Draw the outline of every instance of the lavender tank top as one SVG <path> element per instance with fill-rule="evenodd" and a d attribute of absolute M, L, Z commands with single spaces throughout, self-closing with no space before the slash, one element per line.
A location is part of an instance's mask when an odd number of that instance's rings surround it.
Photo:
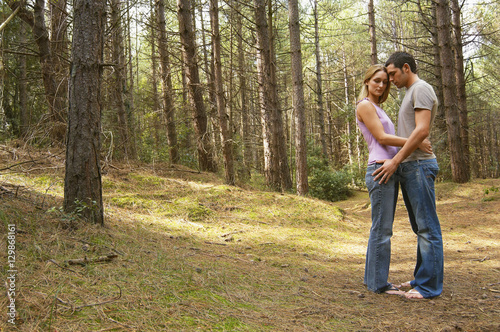
<path fill-rule="evenodd" d="M 356 115 L 356 122 L 361 131 L 366 142 L 367 142 L 369 153 L 368 165 L 375 163 L 378 160 L 388 159 L 392 159 L 397 152 L 398 152 L 398 148 L 394 146 L 383 145 L 378 142 L 368 129 L 364 123 L 360 122 Z M 384 111 L 384 110 L 377 105 L 372 103 L 374 105 L 377 114 L 383 126 L 385 133 L 395 135 L 395 128 L 393 123 Z M 369 100 L 366 97 L 365 100 Z"/>

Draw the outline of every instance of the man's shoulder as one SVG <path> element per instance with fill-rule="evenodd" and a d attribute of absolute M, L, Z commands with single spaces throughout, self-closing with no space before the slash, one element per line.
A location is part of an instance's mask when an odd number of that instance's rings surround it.
<path fill-rule="evenodd" d="M 415 90 L 422 90 L 420 89 L 430 90 L 434 91 L 434 90 L 433 86 L 426 81 L 421 79 L 418 80 L 420 81 L 415 82 L 415 84 L 411 87 Z"/>

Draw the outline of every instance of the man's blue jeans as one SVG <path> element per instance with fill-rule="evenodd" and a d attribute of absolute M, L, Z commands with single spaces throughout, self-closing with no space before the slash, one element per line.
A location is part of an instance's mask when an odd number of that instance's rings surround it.
<path fill-rule="evenodd" d="M 436 210 L 434 183 L 439 170 L 436 159 L 423 160 L 401 163 L 396 173 L 399 179 L 403 196 L 408 213 L 412 229 L 417 236 L 417 259 L 414 274 L 414 278 L 411 282 L 412 287 L 416 289 L 423 297 L 428 298 L 434 297 L 441 294 L 443 287 L 443 274 L 444 266 L 442 234 L 439 221 Z"/>
<path fill-rule="evenodd" d="M 372 173 L 383 164 L 372 164 L 367 167 L 365 179 L 369 194 L 371 203 L 372 221 L 366 257 L 364 282 L 369 290 L 378 293 L 384 292 L 389 287 L 388 278 L 391 255 L 391 240 L 394 217 L 398 192 L 398 182 L 396 176 L 392 176 L 386 184 L 379 184 L 380 179 L 374 181 Z"/>

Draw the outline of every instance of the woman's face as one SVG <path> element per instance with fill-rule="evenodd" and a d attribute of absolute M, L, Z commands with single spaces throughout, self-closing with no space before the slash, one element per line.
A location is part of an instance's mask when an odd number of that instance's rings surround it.
<path fill-rule="evenodd" d="M 366 84 L 367 84 L 368 90 L 368 94 L 373 96 L 377 98 L 378 99 L 384 93 L 387 88 L 389 80 L 388 77 L 387 73 L 382 70 L 379 70 L 370 78 Z"/>

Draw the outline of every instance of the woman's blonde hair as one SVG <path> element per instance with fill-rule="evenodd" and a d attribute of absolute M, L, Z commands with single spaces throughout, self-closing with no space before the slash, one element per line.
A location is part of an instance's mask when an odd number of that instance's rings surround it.
<path fill-rule="evenodd" d="M 387 71 L 384 65 L 380 64 L 376 64 L 369 67 L 365 74 L 361 91 L 358 97 L 358 102 L 362 100 L 368 96 L 368 91 L 367 84 L 366 84 L 376 73 L 380 71 L 384 71 L 387 75 Z M 391 82 L 390 84 L 389 76 L 388 78 L 388 83 L 386 89 L 383 94 L 379 97 L 379 103 L 382 103 L 387 99 L 390 92 Z"/>

